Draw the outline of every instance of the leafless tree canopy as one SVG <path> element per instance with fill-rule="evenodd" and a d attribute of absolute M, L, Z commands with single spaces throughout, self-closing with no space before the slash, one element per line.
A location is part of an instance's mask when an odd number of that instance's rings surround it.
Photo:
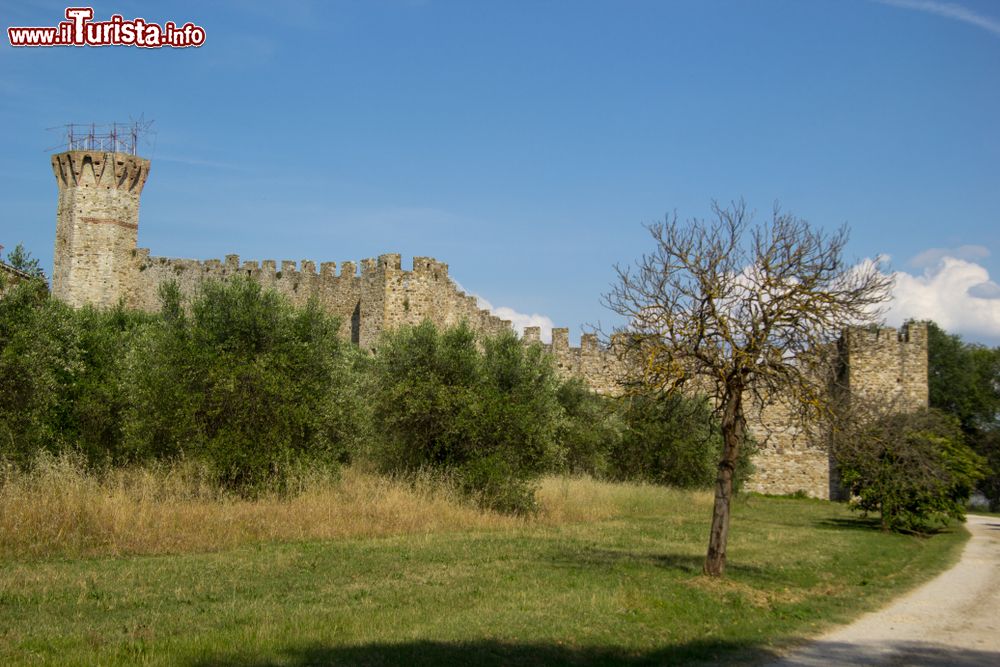
<path fill-rule="evenodd" d="M 882 305 L 890 295 L 891 279 L 881 272 L 877 261 L 848 266 L 842 256 L 849 236 L 845 227 L 830 235 L 809 226 L 806 222 L 775 209 L 771 222 L 755 227 L 742 200 L 725 209 L 713 203 L 714 220 L 695 220 L 680 225 L 676 217 L 648 227 L 656 247 L 634 267 L 618 268 L 618 280 L 604 302 L 629 323 L 612 343 L 637 385 L 673 392 L 691 382 L 693 390 L 710 394 L 718 411 L 724 444 L 717 475 L 712 523 L 704 571 L 712 577 L 724 574 L 734 471 L 746 431 L 745 394 L 755 394 L 758 407 L 779 393 L 786 399 L 796 396 L 803 413 L 821 410 L 829 388 L 830 345 L 846 325 L 868 322 L 880 316 Z"/>
<path fill-rule="evenodd" d="M 893 285 L 876 261 L 847 266 L 842 255 L 849 236 L 845 226 L 830 235 L 775 207 L 771 222 L 755 226 L 744 202 L 740 201 L 725 209 L 713 203 L 714 219 L 679 223 L 676 216 L 648 227 L 656 245 L 654 252 L 643 256 L 634 267 L 616 267 L 618 279 L 603 301 L 629 322 L 615 340 L 644 385 L 672 391 L 688 382 L 721 398 L 726 386 L 740 386 L 759 393 L 798 391 L 806 401 L 816 400 L 814 379 L 824 375 L 815 368 L 830 355 L 822 354 L 847 325 L 870 322 L 880 317 Z"/>

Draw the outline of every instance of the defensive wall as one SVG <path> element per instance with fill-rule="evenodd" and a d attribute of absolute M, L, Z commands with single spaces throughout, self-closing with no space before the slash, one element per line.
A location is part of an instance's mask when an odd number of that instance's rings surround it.
<path fill-rule="evenodd" d="M 236 255 L 205 261 L 150 256 L 150 250 L 138 247 L 139 201 L 151 167 L 149 161 L 131 154 L 76 149 L 52 156 L 52 168 L 59 188 L 52 293 L 73 306 L 89 304 L 105 308 L 119 303 L 149 311 L 159 309 L 159 286 L 174 280 L 185 295 L 192 295 L 203 282 L 244 275 L 287 296 L 296 305 L 315 297 L 326 310 L 340 318 L 342 336 L 371 351 L 383 330 L 428 319 L 443 327 L 465 321 L 478 332 L 494 333 L 511 328 L 511 323 L 479 308 L 475 297 L 460 291 L 448 274 L 448 265 L 428 257 L 413 257 L 411 270 L 403 270 L 399 253 L 361 261 L 325 262 L 281 260 L 243 261 Z M 891 400 L 902 409 L 927 406 L 927 326 L 915 324 L 903 329 L 847 330 L 835 352 L 841 373 L 835 390 L 871 400 Z M 793 404 L 779 396 L 752 410 L 751 430 L 760 447 L 754 461 L 756 471 L 748 485 L 751 490 L 768 493 L 802 492 L 827 499 L 836 493 L 836 475 L 825 447 L 804 431 Z M 591 334 L 583 334 L 579 348 L 569 346 L 567 328 L 553 328 L 551 343 L 545 345 L 562 377 L 580 377 L 598 393 L 616 394 L 623 374 L 619 360 Z M 522 337 L 527 344 L 541 343 L 539 327 L 527 327 Z"/>

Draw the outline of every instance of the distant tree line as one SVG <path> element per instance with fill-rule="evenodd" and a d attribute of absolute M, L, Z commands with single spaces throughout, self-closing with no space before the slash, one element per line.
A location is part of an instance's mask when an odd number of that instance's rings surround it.
<path fill-rule="evenodd" d="M 958 335 L 948 333 L 933 322 L 928 322 L 929 344 L 929 405 L 952 416 L 957 421 L 966 444 L 986 460 L 986 471 L 977 488 L 989 501 L 994 511 L 1000 511 L 1000 348 L 964 342 Z"/>

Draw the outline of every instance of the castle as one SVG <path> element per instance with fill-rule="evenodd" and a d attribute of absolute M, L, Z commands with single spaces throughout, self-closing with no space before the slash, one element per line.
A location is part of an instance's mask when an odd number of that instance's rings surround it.
<path fill-rule="evenodd" d="M 53 295 L 74 306 L 111 307 L 121 302 L 130 307 L 150 311 L 159 309 L 158 286 L 174 280 L 186 296 L 192 294 L 202 282 L 243 274 L 287 296 L 296 305 L 315 297 L 324 309 L 340 318 L 342 336 L 367 350 L 373 349 L 382 331 L 428 319 L 444 327 L 464 321 L 479 332 L 493 333 L 511 328 L 511 324 L 478 307 L 476 298 L 459 290 L 449 276 L 447 264 L 428 257 L 413 257 L 411 270 L 403 270 L 399 253 L 360 261 L 360 273 L 354 261 L 332 262 L 294 261 L 241 261 L 237 255 L 201 261 L 150 256 L 150 250 L 138 247 L 139 203 L 150 170 L 150 161 L 131 153 L 94 150 L 70 150 L 51 157 L 52 169 L 59 187 L 52 287 Z M 902 329 L 846 330 L 838 351 L 849 395 L 890 397 L 903 407 L 927 406 L 927 334 L 925 325 L 915 324 Z M 807 439 L 788 406 L 778 399 L 763 408 L 750 426 L 761 446 L 754 460 L 756 470 L 748 489 L 768 493 L 805 492 L 811 496 L 830 499 L 837 491 L 828 451 Z M 568 346 L 568 328 L 553 328 L 551 343 L 544 346 L 552 354 L 560 375 L 580 377 L 598 393 L 615 393 L 619 369 L 616 357 L 600 345 L 593 334 L 582 335 L 579 349 Z M 540 329 L 529 326 L 522 337 L 526 343 L 540 342 Z"/>

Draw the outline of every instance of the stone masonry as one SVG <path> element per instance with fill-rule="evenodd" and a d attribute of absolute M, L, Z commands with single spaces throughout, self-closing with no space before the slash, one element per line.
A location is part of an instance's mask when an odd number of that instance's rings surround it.
<path fill-rule="evenodd" d="M 52 290 L 54 295 L 74 306 L 91 304 L 102 307 L 112 306 L 135 286 L 135 251 L 137 242 L 139 198 L 148 175 L 149 161 L 130 154 L 83 151 L 70 151 L 52 156 L 52 167 L 59 188 Z"/>
<path fill-rule="evenodd" d="M 137 247 L 139 199 L 149 173 L 150 161 L 130 154 L 93 151 L 68 151 L 52 157 L 52 167 L 59 189 L 52 294 L 74 306 L 110 307 L 120 303 L 149 312 L 159 309 L 158 287 L 174 280 L 185 295 L 192 295 L 203 282 L 245 275 L 301 304 L 314 297 L 341 321 L 341 335 L 365 349 L 373 350 L 382 331 L 428 319 L 445 327 L 465 321 L 477 332 L 494 333 L 510 329 L 511 323 L 479 308 L 475 297 L 462 293 L 448 275 L 448 265 L 428 257 L 414 257 L 410 270 L 402 270 L 400 254 L 387 254 L 360 261 L 360 273 L 354 261 L 332 262 L 296 261 L 242 261 L 235 255 L 204 261 L 150 256 L 150 250 Z M 924 325 L 912 325 L 899 332 L 890 328 L 846 331 L 838 348 L 846 389 L 851 395 L 890 397 L 903 409 L 927 406 L 927 333 Z M 755 460 L 756 472 L 748 485 L 751 490 L 768 493 L 804 492 L 813 497 L 828 498 L 835 494 L 835 478 L 827 452 L 804 433 L 789 405 L 779 397 L 757 410 L 750 429 L 761 446 Z M 578 349 L 568 345 L 568 328 L 554 328 L 548 349 L 562 377 L 580 377 L 597 393 L 617 394 L 622 370 L 616 357 L 591 334 L 583 334 Z M 540 329 L 528 326 L 522 336 L 526 344 L 540 343 Z"/>

